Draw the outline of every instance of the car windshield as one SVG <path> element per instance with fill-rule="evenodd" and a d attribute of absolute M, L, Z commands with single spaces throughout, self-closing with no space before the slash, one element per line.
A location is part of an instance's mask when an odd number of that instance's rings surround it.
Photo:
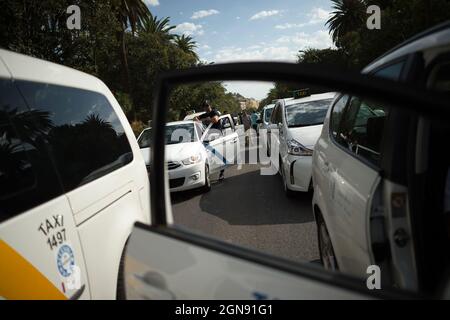
<path fill-rule="evenodd" d="M 291 105 L 286 106 L 285 110 L 286 114 L 286 120 L 289 127 L 299 127 L 317 125 L 322 124 L 326 115 L 328 109 L 333 99 L 326 99 L 324 100 L 319 100 L 307 102 L 299 103 Z"/>
<path fill-rule="evenodd" d="M 267 122 L 268 122 L 268 121 L 270 118 L 274 108 L 273 107 L 271 108 L 265 109 L 264 114 L 264 121 Z"/>
<path fill-rule="evenodd" d="M 195 142 L 194 126 L 191 124 L 183 124 L 179 125 L 171 125 L 166 127 L 165 140 L 166 144 L 173 144 L 191 142 Z M 151 146 L 151 129 L 146 129 L 141 135 L 138 140 L 138 144 L 140 148 L 147 148 Z"/>
<path fill-rule="evenodd" d="M 165 136 L 165 140 L 166 144 L 170 144 L 187 143 L 196 141 L 195 134 L 194 123 L 189 123 L 187 124 L 182 124 L 172 125 L 166 126 Z"/>

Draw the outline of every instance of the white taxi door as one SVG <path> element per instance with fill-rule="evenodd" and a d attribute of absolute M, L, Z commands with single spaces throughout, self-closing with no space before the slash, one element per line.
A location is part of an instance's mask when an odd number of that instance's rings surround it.
<path fill-rule="evenodd" d="M 224 152 L 225 162 L 229 165 L 235 163 L 237 157 L 239 144 L 239 140 L 237 132 L 235 131 L 235 127 L 231 116 L 229 114 L 219 117 L 222 124 L 224 139 Z"/>
<path fill-rule="evenodd" d="M 356 291 L 340 286 L 333 285 L 326 276 L 313 277 L 306 274 L 320 274 L 315 266 L 298 266 L 276 258 L 264 256 L 246 249 L 223 243 L 169 227 L 154 227 L 138 223 L 134 228 L 128 244 L 125 265 L 126 299 L 148 299 L 153 300 L 166 299 L 237 299 L 252 300 L 295 299 L 365 299 L 370 298 L 368 289 Z"/>
<path fill-rule="evenodd" d="M 328 211 L 324 216 L 327 227 L 334 244 L 334 248 L 339 268 L 353 274 L 361 276 L 365 275 L 367 266 L 373 264 L 370 243 L 367 231 L 370 224 L 369 215 L 372 196 L 380 180 L 378 170 L 367 160 L 369 152 L 363 152 L 364 146 L 355 143 L 351 145 L 357 139 L 350 140 L 348 132 L 353 132 L 354 136 L 359 129 L 358 138 L 366 133 L 365 122 L 359 121 L 364 124 L 357 124 L 357 116 L 360 109 L 359 99 L 355 97 L 349 99 L 345 96 L 339 99 L 333 106 L 330 113 L 331 123 L 328 121 L 329 126 L 324 126 L 322 134 L 326 136 L 327 144 L 322 137 L 316 147 L 317 155 L 319 159 L 317 169 L 317 176 L 320 190 L 327 199 L 324 210 Z M 341 119 L 340 114 L 344 114 Z"/>
<path fill-rule="evenodd" d="M 51 124 L 46 122 L 46 115 L 32 112 L 28 109 L 6 71 L 0 61 L 0 145 L 3 157 L 0 166 L 0 299 L 83 299 L 90 298 L 87 275 L 82 252 L 70 205 L 67 198 L 64 194 L 56 173 L 47 154 L 45 143 L 39 136 L 41 130 L 47 130 Z"/>
<path fill-rule="evenodd" d="M 222 131 L 213 128 L 211 123 L 207 128 L 202 138 L 203 145 L 204 145 L 207 153 L 210 173 L 212 174 L 218 172 L 224 168 L 226 164 L 225 152 L 225 137 Z"/>

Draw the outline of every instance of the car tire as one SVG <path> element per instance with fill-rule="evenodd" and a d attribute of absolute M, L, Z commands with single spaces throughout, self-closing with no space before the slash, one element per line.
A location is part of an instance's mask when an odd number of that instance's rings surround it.
<path fill-rule="evenodd" d="M 205 174 L 205 184 L 202 189 L 203 189 L 204 192 L 209 192 L 211 189 L 211 183 L 209 170 L 209 166 L 207 165 L 205 165 L 204 176 Z"/>
<path fill-rule="evenodd" d="M 318 240 L 320 259 L 322 264 L 325 269 L 333 271 L 338 271 L 339 269 L 334 250 L 329 233 L 324 220 L 320 215 L 317 220 L 317 228 Z"/>

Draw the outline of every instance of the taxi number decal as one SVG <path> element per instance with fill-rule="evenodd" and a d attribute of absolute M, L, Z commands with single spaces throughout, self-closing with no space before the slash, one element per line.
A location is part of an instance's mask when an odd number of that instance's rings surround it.
<path fill-rule="evenodd" d="M 46 237 L 47 241 L 46 242 L 51 250 L 53 250 L 57 247 L 62 244 L 66 241 L 66 230 L 64 227 L 64 217 L 61 215 L 53 215 L 52 217 L 47 219 L 39 225 L 38 231 L 42 233 Z"/>
<path fill-rule="evenodd" d="M 47 243 L 49 246 L 51 250 L 52 250 L 58 246 L 59 245 L 66 241 L 66 236 L 65 229 L 62 229 L 51 236 L 47 238 Z"/>

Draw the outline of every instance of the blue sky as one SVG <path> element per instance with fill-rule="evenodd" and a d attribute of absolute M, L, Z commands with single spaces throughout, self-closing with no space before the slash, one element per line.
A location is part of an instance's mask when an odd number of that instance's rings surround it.
<path fill-rule="evenodd" d="M 174 31 L 179 34 L 188 34 L 193 36 L 198 45 L 197 51 L 201 60 L 209 62 L 224 62 L 254 60 L 295 61 L 298 51 L 309 47 L 318 48 L 325 48 L 333 46 L 325 24 L 331 9 L 331 0 L 285 0 L 281 1 L 253 0 L 145 0 L 153 14 L 159 17 L 170 17 L 170 24 L 178 26 Z M 255 95 L 261 98 L 261 89 Z M 233 92 L 233 84 L 228 88 Z"/>

